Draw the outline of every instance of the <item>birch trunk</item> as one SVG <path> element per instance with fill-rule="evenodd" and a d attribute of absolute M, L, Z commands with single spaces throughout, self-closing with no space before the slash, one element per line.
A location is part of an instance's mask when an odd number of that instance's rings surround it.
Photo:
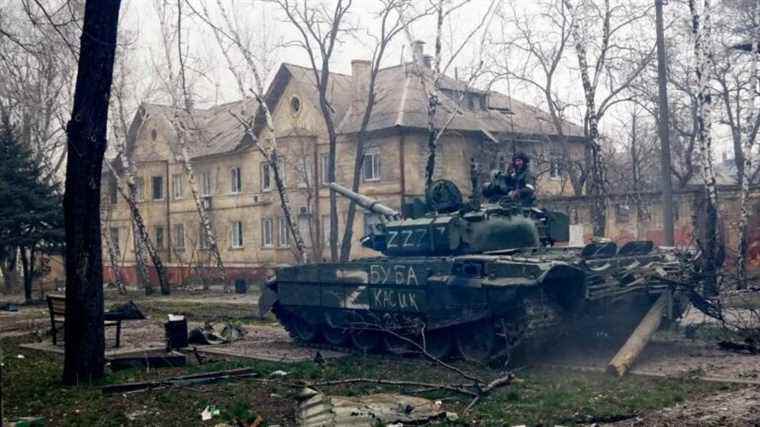
<path fill-rule="evenodd" d="M 747 283 L 748 231 L 749 233 L 748 221 L 750 212 L 747 207 L 748 196 L 752 170 L 752 158 L 753 134 L 756 130 L 757 122 L 760 118 L 754 119 L 758 113 L 756 96 L 751 96 L 748 117 L 743 128 L 742 143 L 743 165 L 740 171 L 740 181 L 739 208 L 740 214 L 738 227 L 739 231 L 739 238 L 737 254 L 737 278 L 739 288 L 745 288 Z M 760 35 L 758 35 L 758 28 L 754 28 L 751 46 L 751 75 L 750 94 L 757 94 L 760 87 L 760 76 L 758 72 L 758 52 L 760 52 Z M 755 10 L 756 20 L 760 12 L 760 6 L 756 3 Z"/>
<path fill-rule="evenodd" d="M 584 36 L 581 32 L 579 11 L 577 6 L 574 11 L 575 16 L 571 25 L 571 33 L 575 42 L 575 46 L 586 106 L 585 120 L 587 127 L 587 134 L 591 155 L 591 178 L 588 189 L 592 199 L 592 214 L 593 232 L 595 236 L 604 236 L 606 223 L 605 180 L 599 140 L 599 117 L 596 106 L 596 81 L 593 82 L 589 72 L 589 66 L 587 58 L 587 50 Z M 604 24 L 602 45 L 602 52 L 606 51 L 606 46 L 609 42 L 609 17 L 607 13 Z M 600 69 L 604 61 L 603 55 L 595 68 Z M 572 6 L 566 0 L 565 4 L 568 9 L 573 10 Z M 609 2 L 605 1 L 606 10 L 609 14 Z"/>
<path fill-rule="evenodd" d="M 703 11 L 703 17 L 699 14 L 696 4 L 696 0 L 688 0 L 692 19 L 692 32 L 694 40 L 695 63 L 695 70 L 698 90 L 697 95 L 697 121 L 698 147 L 700 155 L 702 176 L 707 198 L 706 217 L 706 240 L 703 247 L 705 282 L 705 294 L 717 294 L 717 276 L 720 265 L 719 254 L 718 206 L 717 183 L 713 165 L 712 144 L 712 103 L 710 89 L 710 78 L 713 68 L 713 59 L 711 33 L 710 0 L 704 0 Z M 704 19 L 704 25 L 700 24 L 700 19 Z"/>
<path fill-rule="evenodd" d="M 128 189 L 124 190 L 121 180 L 111 163 L 107 161 L 106 163 L 110 170 L 116 182 L 117 190 L 127 203 L 130 211 L 135 239 L 135 246 L 136 262 L 139 272 L 146 284 L 146 294 L 152 293 L 152 284 L 147 270 L 143 252 L 143 249 L 146 250 L 156 270 L 162 295 L 168 295 L 170 292 L 170 287 L 167 280 L 166 272 L 157 249 L 150 239 L 143 219 L 138 207 L 135 199 L 136 191 L 133 177 L 128 176 Z M 129 161 L 125 160 L 127 167 L 129 167 Z M 126 155 L 121 158 L 125 159 Z"/>
<path fill-rule="evenodd" d="M 216 270 L 218 275 L 218 279 L 222 282 L 225 292 L 229 290 L 228 278 L 221 255 L 216 237 L 208 215 L 201 199 L 194 176 L 194 170 L 186 147 L 183 141 L 182 131 L 175 127 L 178 134 L 178 142 L 180 142 L 180 154 L 179 158 L 183 166 L 195 205 L 201 226 L 207 239 L 208 249 L 216 264 Z M 204 289 L 208 290 L 208 284 L 204 280 Z"/>
<path fill-rule="evenodd" d="M 107 246 L 109 259 L 114 282 L 118 290 L 122 294 L 127 294 L 123 278 L 123 274 L 119 264 L 117 255 L 115 251 L 113 243 L 108 232 L 107 227 L 111 220 L 112 208 L 113 207 L 109 206 L 105 208 L 106 214 L 101 233 Z"/>

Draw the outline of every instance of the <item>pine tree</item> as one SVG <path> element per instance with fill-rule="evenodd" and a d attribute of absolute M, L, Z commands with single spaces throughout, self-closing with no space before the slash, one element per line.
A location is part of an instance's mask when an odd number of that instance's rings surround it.
<path fill-rule="evenodd" d="M 3 117 L 0 126 L 0 237 L 1 253 L 12 254 L 19 250 L 24 273 L 24 284 L 25 300 L 31 300 L 33 280 L 36 274 L 36 256 L 40 253 L 59 252 L 63 244 L 63 215 L 61 207 L 62 202 L 57 185 L 46 181 L 44 177 L 45 173 L 41 166 L 33 160 L 32 153 L 18 141 L 14 128 L 8 117 Z"/>

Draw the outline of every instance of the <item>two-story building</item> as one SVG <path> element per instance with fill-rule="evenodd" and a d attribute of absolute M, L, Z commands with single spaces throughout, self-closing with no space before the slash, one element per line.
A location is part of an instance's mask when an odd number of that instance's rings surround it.
<path fill-rule="evenodd" d="M 150 234 L 175 280 L 182 280 L 175 273 L 189 274 L 193 267 L 212 264 L 191 191 L 188 172 L 178 156 L 185 145 L 191 159 L 193 180 L 212 222 L 224 263 L 231 276 L 250 275 L 263 268 L 294 262 L 291 241 L 269 168 L 256 145 L 272 143 L 254 99 L 248 99 L 188 113 L 167 106 L 142 104 L 129 129 L 127 154 L 135 165 L 139 206 Z M 439 80 L 440 104 L 434 119 L 435 127 L 444 129 L 437 147 L 435 177 L 453 180 L 466 195 L 471 192 L 470 166 L 472 158 L 480 165 L 485 176 L 493 168 L 506 168 L 514 151 L 525 151 L 535 159 L 532 166 L 538 178 L 539 193 L 546 195 L 573 194 L 564 166 L 569 161 L 584 161 L 587 147 L 582 128 L 563 121 L 563 137 L 558 136 L 549 113 L 496 92 L 468 88 L 466 84 L 444 76 Z M 396 209 L 412 198 L 424 195 L 424 173 L 428 152 L 428 94 L 434 80 L 427 60 L 380 69 L 376 85 L 377 98 L 367 129 L 360 191 Z M 291 206 L 307 245 L 309 260 L 318 261 L 328 257 L 329 195 L 326 178 L 329 144 L 312 69 L 283 63 L 276 74 L 265 96 L 272 115 L 280 159 Z M 331 73 L 328 91 L 338 136 L 336 170 L 337 182 L 351 187 L 357 139 L 366 102 L 370 70 L 369 61 L 354 60 L 351 75 Z M 105 184 L 104 191 L 106 238 L 117 248 L 129 281 L 134 280 L 134 239 L 126 202 L 117 197 L 114 185 Z M 359 244 L 365 228 L 379 219 L 372 215 L 359 213 L 354 224 L 352 258 L 377 255 Z M 339 231 L 343 227 L 348 201 L 338 200 Z M 243 123 L 255 123 L 254 132 L 247 132 Z M 177 129 L 181 129 L 184 145 L 177 144 Z"/>

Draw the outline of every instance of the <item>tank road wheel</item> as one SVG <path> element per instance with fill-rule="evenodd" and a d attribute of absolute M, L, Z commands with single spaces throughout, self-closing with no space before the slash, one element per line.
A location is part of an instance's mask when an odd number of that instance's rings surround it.
<path fill-rule="evenodd" d="M 375 351 L 380 347 L 381 341 L 381 337 L 379 332 L 372 330 L 357 330 L 350 331 L 350 337 L 354 348 L 361 353 L 369 353 Z"/>
<path fill-rule="evenodd" d="M 481 321 L 460 326 L 457 330 L 456 341 L 458 353 L 467 361 L 483 364 L 488 363 L 494 353 L 497 346 L 497 339 L 496 330 L 491 319 Z"/>
<path fill-rule="evenodd" d="M 326 342 L 334 346 L 345 346 L 348 342 L 349 338 L 349 334 L 347 330 L 343 328 L 330 327 L 325 325 L 323 328 L 322 332 Z"/>
<path fill-rule="evenodd" d="M 427 331 L 425 334 L 424 346 L 427 353 L 437 359 L 445 359 L 450 354 L 453 347 L 452 330 L 451 328 L 442 328 L 437 330 Z"/>
<path fill-rule="evenodd" d="M 308 321 L 297 315 L 292 315 L 290 321 L 292 330 L 296 338 L 301 341 L 308 342 L 313 342 L 318 340 L 319 336 L 319 328 L 317 324 Z"/>

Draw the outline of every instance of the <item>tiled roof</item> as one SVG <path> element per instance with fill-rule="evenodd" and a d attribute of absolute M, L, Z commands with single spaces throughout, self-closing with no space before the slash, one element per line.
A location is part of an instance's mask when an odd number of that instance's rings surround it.
<path fill-rule="evenodd" d="M 471 103 L 461 95 L 466 83 L 443 76 L 440 81 L 441 99 L 434 121 L 438 129 L 446 123 L 449 130 L 482 132 L 493 138 L 502 138 L 509 135 L 555 135 L 556 131 L 547 112 L 497 92 L 469 89 L 468 93 L 486 101 Z M 244 147 L 245 126 L 240 122 L 253 123 L 257 130 L 261 128 L 261 117 L 256 100 L 248 98 L 243 100 L 220 105 L 205 109 L 197 109 L 191 114 L 171 106 L 143 103 L 141 107 L 141 122 L 152 116 L 161 116 L 170 123 L 176 124 L 184 130 L 191 157 L 195 158 L 229 153 Z M 369 131 L 400 127 L 426 129 L 428 125 L 428 92 L 432 86 L 432 71 L 409 63 L 381 69 L 376 82 L 376 103 L 368 125 Z M 352 109 L 352 76 L 332 72 L 328 91 L 338 133 L 356 133 L 359 129 L 364 109 L 363 102 L 356 103 Z M 266 94 L 267 102 L 272 109 L 288 85 L 294 85 L 307 97 L 306 101 L 319 108 L 319 102 L 314 73 L 311 69 L 291 64 L 282 64 Z M 583 128 L 568 122 L 563 122 L 565 136 L 583 137 Z M 457 110 L 457 104 L 464 105 Z"/>

